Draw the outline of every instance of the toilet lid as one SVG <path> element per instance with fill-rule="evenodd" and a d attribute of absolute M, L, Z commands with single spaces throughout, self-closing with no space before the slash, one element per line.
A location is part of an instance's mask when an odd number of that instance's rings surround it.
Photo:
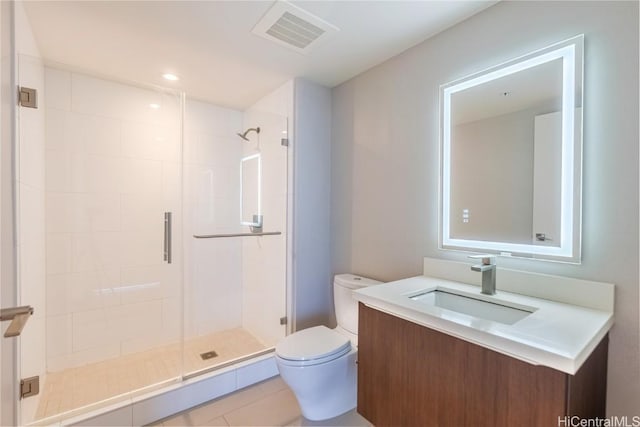
<path fill-rule="evenodd" d="M 349 351 L 351 347 L 350 339 L 324 326 L 317 326 L 296 332 L 280 341 L 276 346 L 276 354 L 281 358 L 294 361 L 307 361 L 319 359 L 326 359 L 333 355 L 337 357 Z"/>

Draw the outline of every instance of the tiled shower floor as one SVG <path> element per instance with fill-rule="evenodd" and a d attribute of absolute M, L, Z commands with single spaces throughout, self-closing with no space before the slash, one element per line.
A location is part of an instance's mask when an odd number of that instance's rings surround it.
<path fill-rule="evenodd" d="M 181 375 L 182 352 L 180 344 L 174 344 L 99 362 L 48 374 L 44 386 L 35 419 L 45 418 L 85 406 L 174 378 Z M 253 336 L 243 329 L 239 328 L 211 334 L 185 341 L 184 346 L 184 372 L 189 373 L 214 366 L 267 348 Z M 203 361 L 199 354 L 212 350 L 218 353 L 216 357 Z"/>

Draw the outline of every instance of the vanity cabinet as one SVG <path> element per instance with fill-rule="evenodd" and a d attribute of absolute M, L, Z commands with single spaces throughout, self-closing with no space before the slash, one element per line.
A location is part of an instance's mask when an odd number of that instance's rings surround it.
<path fill-rule="evenodd" d="M 576 415 L 585 418 L 605 417 L 608 336 L 603 339 L 574 376 L 548 367 L 533 365 L 374 309 L 359 303 L 358 385 L 357 411 L 376 426 L 548 426 L 558 426 L 559 416 Z"/>

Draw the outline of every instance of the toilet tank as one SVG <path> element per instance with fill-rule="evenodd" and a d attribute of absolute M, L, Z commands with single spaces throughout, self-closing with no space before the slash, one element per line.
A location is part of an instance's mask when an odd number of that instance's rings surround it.
<path fill-rule="evenodd" d="M 352 291 L 365 287 L 382 283 L 375 280 L 352 274 L 339 274 L 334 277 L 334 305 L 336 314 L 337 324 L 341 327 L 350 332 L 357 335 L 358 331 L 358 306 L 357 302 L 352 296 Z"/>

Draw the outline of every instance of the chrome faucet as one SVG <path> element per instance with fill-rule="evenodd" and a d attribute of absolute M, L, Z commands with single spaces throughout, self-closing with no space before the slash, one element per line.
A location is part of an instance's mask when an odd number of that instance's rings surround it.
<path fill-rule="evenodd" d="M 474 271 L 482 272 L 482 288 L 481 293 L 489 295 L 494 295 L 496 292 L 496 273 L 495 256 L 493 255 L 483 254 L 485 255 L 477 255 L 469 256 L 469 258 L 476 259 L 481 259 L 481 264 L 471 266 L 471 270 Z"/>

